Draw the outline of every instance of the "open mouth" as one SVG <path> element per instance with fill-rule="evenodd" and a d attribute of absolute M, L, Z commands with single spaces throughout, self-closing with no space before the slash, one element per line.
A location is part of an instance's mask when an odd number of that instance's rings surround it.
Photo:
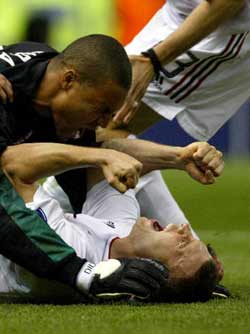
<path fill-rule="evenodd" d="M 151 219 L 152 225 L 155 231 L 163 231 L 163 228 L 161 226 L 158 222 L 158 221 Z"/>

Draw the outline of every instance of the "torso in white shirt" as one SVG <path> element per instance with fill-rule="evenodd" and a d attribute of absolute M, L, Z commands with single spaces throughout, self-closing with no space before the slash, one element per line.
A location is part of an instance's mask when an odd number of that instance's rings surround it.
<path fill-rule="evenodd" d="M 88 193 L 86 201 L 83 208 L 83 213 L 76 216 L 64 212 L 60 206 L 58 201 L 40 186 L 34 196 L 33 202 L 26 205 L 31 209 L 39 211 L 39 215 L 44 218 L 45 222 L 60 235 L 62 239 L 74 249 L 79 257 L 84 258 L 93 263 L 97 263 L 101 261 L 109 258 L 110 245 L 113 239 L 119 237 L 123 237 L 128 235 L 133 225 L 140 214 L 139 206 L 132 190 L 127 192 L 122 198 L 118 192 L 109 186 L 105 181 L 99 183 Z M 56 282 L 51 282 L 38 278 L 24 269 L 16 265 L 2 256 L 0 256 L 0 296 L 6 296 L 9 298 L 19 298 L 41 300 L 46 300 L 50 299 L 57 300 L 61 298 L 71 300 L 77 298 L 77 294 L 71 289 L 63 285 Z"/>

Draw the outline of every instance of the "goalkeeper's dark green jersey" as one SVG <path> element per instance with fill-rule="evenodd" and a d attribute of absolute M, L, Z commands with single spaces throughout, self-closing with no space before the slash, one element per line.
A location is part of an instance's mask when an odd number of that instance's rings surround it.
<path fill-rule="evenodd" d="M 85 260 L 77 257 L 73 249 L 66 245 L 35 212 L 27 209 L 21 199 L 2 172 L 0 170 L 0 253 L 39 276 L 58 280 L 70 285 L 74 286 L 76 276 Z M 41 115 L 34 109 L 32 102 L 50 60 L 59 53 L 45 44 L 26 42 L 7 46 L 0 46 L 0 72 L 11 82 L 14 93 L 14 103 L 0 104 L 0 152 L 4 151 L 8 145 L 18 144 L 28 142 L 58 142 L 51 112 Z M 70 193 L 79 188 L 75 188 L 71 177 L 71 183 L 67 182 L 67 176 L 60 176 L 60 181 Z M 80 190 L 76 204 L 80 207 L 84 198 L 84 191 L 81 197 Z"/>

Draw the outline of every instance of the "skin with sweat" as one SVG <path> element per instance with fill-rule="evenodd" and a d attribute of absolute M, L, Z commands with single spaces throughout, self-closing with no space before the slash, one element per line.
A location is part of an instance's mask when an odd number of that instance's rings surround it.
<path fill-rule="evenodd" d="M 115 111 L 121 107 L 126 97 L 127 91 L 116 83 L 106 79 L 102 84 L 98 84 L 94 86 L 87 83 L 81 83 L 77 72 L 74 68 L 60 67 L 55 67 L 50 63 L 41 82 L 36 95 L 33 101 L 34 107 L 40 112 L 51 110 L 55 123 L 56 129 L 58 136 L 64 139 L 74 137 L 75 133 L 80 129 L 85 128 L 95 129 L 99 125 L 105 127 Z"/>
<path fill-rule="evenodd" d="M 212 258 L 203 242 L 194 238 L 189 225 L 185 224 L 181 225 L 169 224 L 165 229 L 160 230 L 157 223 L 153 220 L 142 217 L 137 220 L 128 237 L 115 240 L 112 244 L 110 256 L 111 258 L 128 257 L 144 257 L 156 259 L 165 264 L 169 270 L 171 278 L 190 278 L 201 266 L 201 265 Z"/>

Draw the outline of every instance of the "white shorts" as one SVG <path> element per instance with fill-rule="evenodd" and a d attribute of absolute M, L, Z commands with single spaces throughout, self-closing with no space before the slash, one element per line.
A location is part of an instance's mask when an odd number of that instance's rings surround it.
<path fill-rule="evenodd" d="M 190 135 L 198 140 L 209 140 L 217 131 L 240 107 L 250 97 L 250 36 L 247 31 L 229 36 L 226 29 L 220 29 L 207 37 L 173 62 L 165 66 L 165 73 L 161 72 L 160 78 L 151 83 L 143 100 L 148 105 L 164 118 L 171 120 L 176 117 L 181 127 Z M 171 17 L 167 15 L 166 6 L 164 6 L 126 48 L 128 55 L 138 54 L 156 45 L 170 35 L 178 27 L 171 22 Z"/>

